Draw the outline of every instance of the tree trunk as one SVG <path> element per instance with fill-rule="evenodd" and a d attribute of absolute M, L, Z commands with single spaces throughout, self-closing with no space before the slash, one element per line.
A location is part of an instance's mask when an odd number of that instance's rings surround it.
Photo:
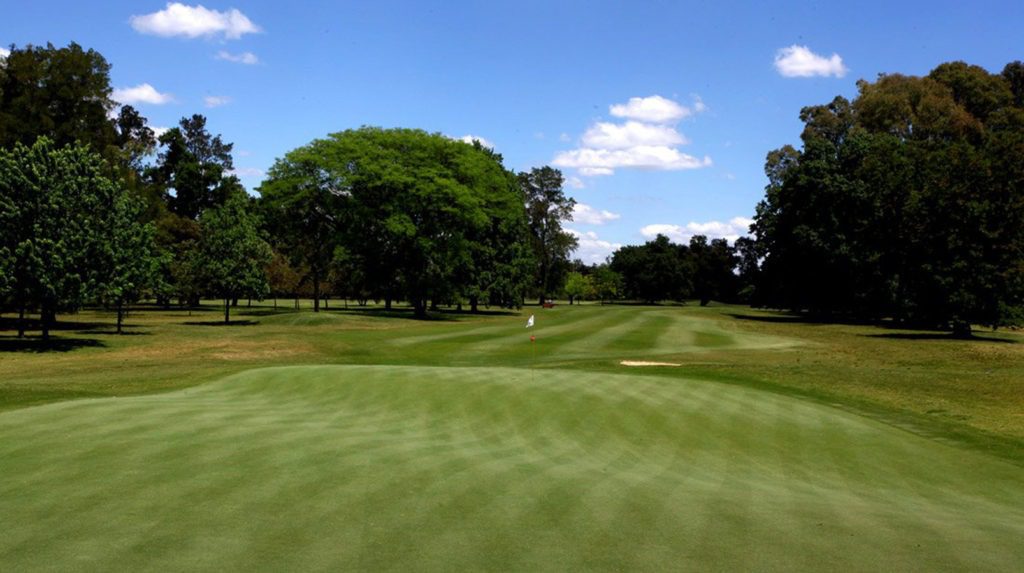
<path fill-rule="evenodd" d="M 389 310 L 388 311 L 392 310 L 392 299 L 390 296 L 386 296 L 385 299 L 385 310 Z"/>
<path fill-rule="evenodd" d="M 439 310 L 438 304 L 436 300 L 433 299 L 430 301 L 430 305 L 429 310 L 434 312 L 438 312 Z"/>
<path fill-rule="evenodd" d="M 233 297 L 231 301 L 231 306 L 237 307 L 238 305 L 239 298 L 237 297 Z"/>
<path fill-rule="evenodd" d="M 44 304 L 41 310 L 40 316 L 42 324 L 42 335 L 44 341 L 49 341 L 50 337 L 50 328 L 51 324 L 50 319 L 50 311 L 45 304 Z"/>
<path fill-rule="evenodd" d="M 313 295 L 314 303 L 314 313 L 318 313 L 320 304 L 320 283 L 318 275 L 314 273 L 313 277 L 313 281 L 314 291 Z"/>
<path fill-rule="evenodd" d="M 18 329 L 18 338 L 24 338 L 25 328 L 25 307 L 23 303 L 19 308 Z"/>
<path fill-rule="evenodd" d="M 478 308 L 479 300 L 477 296 L 472 296 L 471 298 L 470 296 L 470 301 L 471 313 L 478 313 Z"/>
<path fill-rule="evenodd" d="M 329 295 L 325 295 L 324 300 L 324 306 L 325 310 L 329 310 Z"/>
<path fill-rule="evenodd" d="M 275 296 L 273 300 L 273 307 L 276 312 L 278 304 L 277 300 L 277 297 Z"/>
<path fill-rule="evenodd" d="M 225 306 L 224 324 L 230 324 L 230 314 L 231 298 L 225 298 L 224 300 Z"/>
<path fill-rule="evenodd" d="M 124 313 L 124 308 L 122 300 L 118 300 L 117 307 L 117 326 L 116 330 L 117 334 L 123 334 L 122 329 Z"/>
<path fill-rule="evenodd" d="M 952 323 L 953 336 L 956 338 L 967 339 L 972 337 L 972 332 L 970 322 L 963 320 L 954 320 Z"/>
<path fill-rule="evenodd" d="M 414 309 L 414 316 L 421 319 L 427 317 L 427 300 L 422 300 L 417 298 L 412 301 Z"/>

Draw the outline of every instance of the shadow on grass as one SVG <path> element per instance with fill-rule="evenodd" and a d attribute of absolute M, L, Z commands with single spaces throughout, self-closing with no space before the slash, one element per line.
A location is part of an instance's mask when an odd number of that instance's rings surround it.
<path fill-rule="evenodd" d="M 50 326 L 50 331 L 90 331 L 101 328 L 108 328 L 111 324 L 104 322 L 92 322 L 68 320 L 63 319 L 57 321 Z M 18 331 L 18 320 L 14 317 L 4 317 L 0 319 L 0 332 L 5 331 Z M 40 321 L 34 318 L 28 318 L 25 322 L 25 330 L 29 332 L 36 331 L 41 331 L 42 327 Z"/>
<path fill-rule="evenodd" d="M 913 340 L 917 341 L 930 340 L 960 341 L 971 342 L 987 342 L 1011 344 L 1018 344 L 1021 342 L 1011 339 L 977 335 L 975 334 L 969 337 L 956 336 L 948 332 L 915 332 L 911 333 L 891 333 L 861 334 L 860 336 L 898 340 Z"/>
<path fill-rule="evenodd" d="M 30 352 L 35 353 L 58 352 L 67 352 L 86 347 L 105 347 L 106 345 L 101 341 L 93 339 L 77 338 L 65 338 L 55 337 L 45 341 L 41 338 L 0 338 L 0 352 Z"/>
<path fill-rule="evenodd" d="M 832 324 L 887 327 L 892 328 L 894 326 L 878 320 L 836 316 L 819 316 L 781 311 L 761 311 L 770 313 L 768 314 L 724 313 L 729 317 L 739 320 L 781 324 L 825 325 Z"/>
<path fill-rule="evenodd" d="M 146 331 L 135 331 L 126 329 L 119 333 L 114 329 L 95 331 L 88 331 L 89 334 L 113 336 L 151 336 L 153 333 Z"/>
<path fill-rule="evenodd" d="M 238 326 L 251 326 L 259 324 L 259 321 L 249 320 L 233 320 L 227 323 L 222 320 L 217 321 L 194 321 L 184 322 L 183 325 L 196 326 L 211 326 L 215 327 Z"/>

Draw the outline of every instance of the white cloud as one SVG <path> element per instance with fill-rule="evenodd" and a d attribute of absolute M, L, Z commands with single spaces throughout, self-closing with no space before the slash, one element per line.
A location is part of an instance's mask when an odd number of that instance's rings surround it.
<path fill-rule="evenodd" d="M 148 83 L 144 83 L 134 87 L 124 88 L 118 88 L 113 90 L 112 99 L 122 104 L 133 104 L 144 103 L 156 105 L 162 105 L 174 101 L 173 95 L 166 93 L 161 93 Z"/>
<path fill-rule="evenodd" d="M 738 237 L 749 235 L 749 226 L 755 221 L 744 217 L 734 217 L 727 222 L 711 221 L 702 223 L 698 222 L 691 222 L 684 226 L 665 224 L 652 224 L 639 229 L 644 237 L 653 239 L 659 234 L 664 235 L 677 243 L 688 243 L 691 237 L 695 235 L 704 235 L 710 239 L 724 238 L 733 243 Z"/>
<path fill-rule="evenodd" d="M 674 101 L 656 95 L 648 97 L 633 97 L 627 104 L 610 105 L 610 114 L 627 119 L 622 123 L 598 121 L 589 127 L 581 138 L 579 148 L 557 153 L 552 162 L 556 167 L 575 168 L 581 176 L 595 176 L 612 175 L 617 168 L 629 168 L 659 170 L 677 170 L 702 168 L 711 165 L 710 157 L 698 158 L 680 151 L 675 146 L 688 144 L 689 140 L 670 125 L 685 117 L 708 109 L 698 95 L 693 95 L 695 103 L 693 109 L 681 105 Z M 569 139 L 566 134 L 562 134 L 562 141 Z"/>
<path fill-rule="evenodd" d="M 702 159 L 683 153 L 674 148 L 663 146 L 637 146 L 629 149 L 602 149 L 582 148 L 558 153 L 552 162 L 554 166 L 579 169 L 582 175 L 611 175 L 616 168 L 632 168 L 658 170 L 674 170 L 695 169 L 712 165 L 710 157 L 706 156 Z"/>
<path fill-rule="evenodd" d="M 240 167 L 231 170 L 227 173 L 241 177 L 262 177 L 266 174 L 262 169 L 251 167 Z"/>
<path fill-rule="evenodd" d="M 183 36 L 188 38 L 222 36 L 226 39 L 238 39 L 244 34 L 262 32 L 261 28 L 255 24 L 239 10 L 233 8 L 224 12 L 208 9 L 201 5 L 190 6 L 175 2 L 169 2 L 164 10 L 144 15 L 132 15 L 129 20 L 131 25 L 137 32 L 164 37 Z"/>
<path fill-rule="evenodd" d="M 593 232 L 582 232 L 569 228 L 564 229 L 577 238 L 578 244 L 573 256 L 581 259 L 586 263 L 592 264 L 601 263 L 616 250 L 623 246 L 618 243 L 612 243 L 608 241 L 601 240 L 597 234 Z"/>
<path fill-rule="evenodd" d="M 10 50 L 5 48 L 0 47 L 0 58 L 5 58 L 10 55 Z"/>
<path fill-rule="evenodd" d="M 573 209 L 572 220 L 575 223 L 594 225 L 601 225 L 614 220 L 620 219 L 622 215 L 604 210 L 600 210 L 595 209 L 589 205 L 581 203 L 576 203 Z"/>
<path fill-rule="evenodd" d="M 627 103 L 611 105 L 609 109 L 612 116 L 654 123 L 672 123 L 694 114 L 693 110 L 676 102 L 658 95 L 646 97 L 631 97 Z M 703 110 L 703 102 L 699 103 Z"/>
<path fill-rule="evenodd" d="M 571 137 L 566 133 L 562 132 L 559 136 L 559 140 L 563 142 L 567 142 L 571 141 Z"/>
<path fill-rule="evenodd" d="M 785 77 L 797 77 L 828 76 L 842 77 L 849 71 L 844 65 L 840 56 L 834 52 L 829 58 L 813 53 L 807 46 L 800 46 L 794 45 L 778 50 L 775 57 L 774 64 L 778 72 Z"/>
<path fill-rule="evenodd" d="M 259 61 L 258 57 L 254 54 L 250 52 L 245 52 L 238 54 L 233 54 L 227 51 L 221 50 L 216 54 L 216 59 L 221 60 L 249 65 L 254 65 L 260 62 Z"/>
<path fill-rule="evenodd" d="M 474 140 L 479 141 L 482 146 L 487 148 L 494 149 L 495 145 L 490 141 L 484 138 L 474 135 L 468 134 L 463 136 L 455 138 L 451 138 L 473 145 Z"/>
<path fill-rule="evenodd" d="M 671 126 L 647 124 L 635 121 L 628 121 L 623 124 L 617 124 L 606 122 L 598 122 L 588 129 L 582 136 L 582 142 L 585 147 L 604 149 L 625 149 L 640 146 L 668 146 L 685 144 L 689 142 Z"/>
<path fill-rule="evenodd" d="M 220 107 L 229 103 L 232 101 L 232 98 L 228 96 L 204 96 L 204 103 L 205 107 L 210 108 Z"/>
<path fill-rule="evenodd" d="M 571 188 L 576 189 L 582 189 L 586 186 L 584 183 L 579 177 L 572 176 L 565 178 L 565 185 Z"/>
<path fill-rule="evenodd" d="M 154 137 L 158 139 L 160 137 L 171 129 L 167 127 L 151 126 L 150 127 L 154 134 Z"/>

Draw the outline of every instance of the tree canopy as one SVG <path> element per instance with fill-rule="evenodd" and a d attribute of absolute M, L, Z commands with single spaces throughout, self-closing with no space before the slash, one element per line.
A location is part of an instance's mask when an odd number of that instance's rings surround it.
<path fill-rule="evenodd" d="M 825 314 L 841 314 L 872 318 L 891 317 L 928 326 L 945 326 L 964 334 L 973 322 L 997 327 L 1015 315 L 1022 302 L 1024 258 L 1024 113 L 1019 96 L 1019 63 L 1011 64 L 1001 76 L 958 61 L 938 66 L 927 76 L 882 75 L 874 82 L 859 81 L 859 96 L 851 102 L 839 96 L 827 105 L 803 108 L 800 116 L 805 125 L 800 151 L 788 146 L 769 153 L 766 166 L 769 182 L 764 200 L 758 205 L 754 228 L 763 264 L 759 275 L 758 298 L 765 304 Z"/>
<path fill-rule="evenodd" d="M 517 247 L 525 229 L 521 195 L 498 156 L 486 149 L 419 130 L 366 128 L 339 132 L 291 152 L 275 164 L 262 188 L 264 208 L 274 218 L 286 251 L 321 277 L 328 257 L 344 263 L 336 266 L 358 274 L 363 287 L 388 301 L 401 297 L 411 302 L 417 316 L 425 316 L 429 302 L 447 301 L 462 297 L 496 296 L 505 304 L 518 289 L 516 285 L 523 249 Z"/>

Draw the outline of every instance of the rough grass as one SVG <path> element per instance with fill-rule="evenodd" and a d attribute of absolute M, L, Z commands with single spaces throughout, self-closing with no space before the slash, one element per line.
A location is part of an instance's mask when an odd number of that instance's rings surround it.
<path fill-rule="evenodd" d="M 1024 347 L 1019 333 L 984 334 L 971 341 L 860 325 L 826 325 L 738 307 L 605 307 L 590 305 L 475 317 L 453 314 L 428 322 L 407 320 L 408 313 L 353 309 L 319 313 L 238 308 L 231 326 L 217 326 L 218 308 L 195 312 L 145 310 L 129 317 L 131 337 L 112 334 L 112 315 L 93 311 L 66 318 L 52 345 L 16 340 L 9 321 L 0 325 L 0 415 L 0 569 L 394 569 L 823 569 L 1018 570 L 1024 562 Z M 622 359 L 679 363 L 680 367 L 626 368 Z M 537 314 L 536 329 L 522 328 L 529 313 Z"/>

